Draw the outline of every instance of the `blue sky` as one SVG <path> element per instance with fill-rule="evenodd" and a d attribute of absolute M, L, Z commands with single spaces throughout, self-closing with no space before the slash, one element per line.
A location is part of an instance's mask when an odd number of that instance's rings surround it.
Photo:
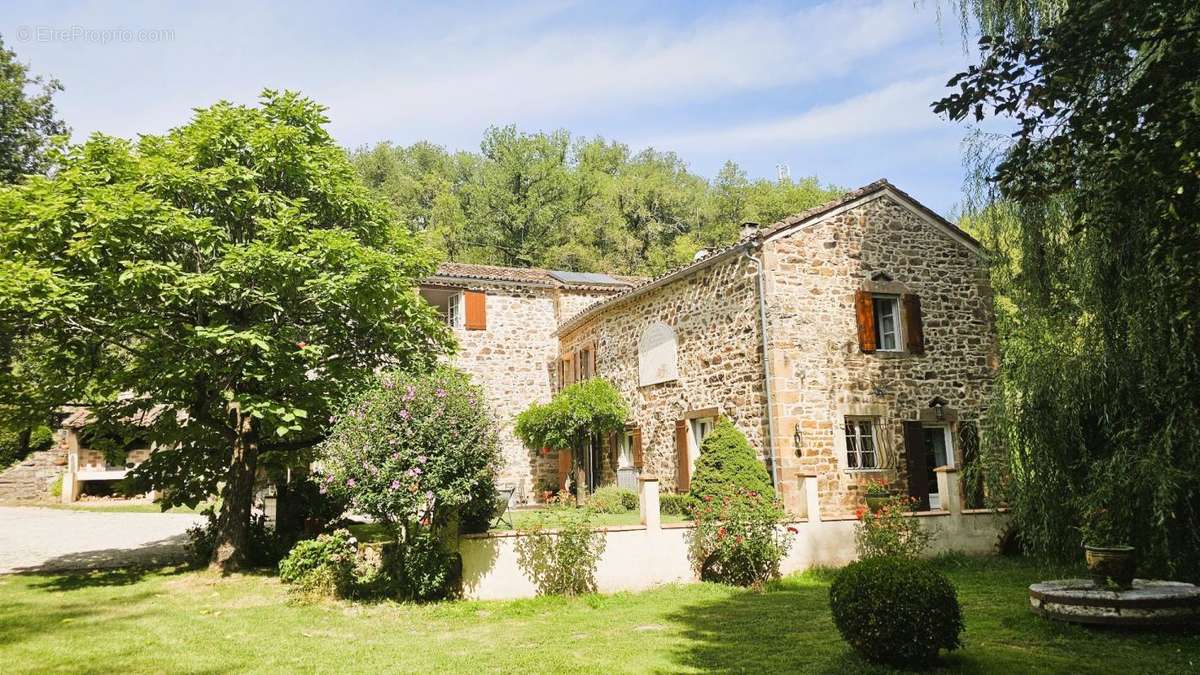
<path fill-rule="evenodd" d="M 954 17 L 938 24 L 936 0 L 871 0 L 817 3 L 642 3 L 549 1 L 512 5 L 496 3 L 208 3 L 203 7 L 178 3 L 34 2 L 7 4 L 0 22 L 0 36 L 37 72 L 59 78 L 67 89 L 57 98 L 60 111 L 78 139 L 94 131 L 124 136 L 163 131 L 186 120 L 191 109 L 223 98 L 251 103 L 263 87 L 298 89 L 329 107 L 332 134 L 347 147 L 387 140 L 403 144 L 425 139 L 453 149 L 475 149 L 488 125 L 513 123 L 526 130 L 567 129 L 576 135 L 613 137 L 632 146 L 676 150 L 697 173 L 712 177 L 727 158 L 736 161 L 753 177 L 775 177 L 777 164 L 788 164 L 793 176 L 817 175 L 824 181 L 854 188 L 883 176 L 947 216 L 961 199 L 963 127 L 938 119 L 927 106 L 944 91 L 944 82 L 969 62 Z"/>

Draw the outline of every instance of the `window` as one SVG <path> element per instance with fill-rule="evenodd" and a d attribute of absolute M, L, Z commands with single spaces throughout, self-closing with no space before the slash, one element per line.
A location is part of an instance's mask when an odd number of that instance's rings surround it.
<path fill-rule="evenodd" d="M 715 418 L 711 417 L 703 417 L 691 419 L 691 436 L 688 455 L 689 475 L 694 471 L 696 461 L 700 454 L 703 441 L 711 432 L 715 425 Z"/>
<path fill-rule="evenodd" d="M 635 438 L 634 437 L 635 432 L 632 430 L 626 430 L 623 435 L 619 449 L 618 462 L 618 469 L 630 469 L 634 467 Z"/>
<path fill-rule="evenodd" d="M 591 371 L 593 359 L 592 358 L 592 351 L 590 347 L 585 347 L 578 352 L 578 357 L 580 380 L 584 380 L 588 379 L 594 375 Z"/>
<path fill-rule="evenodd" d="M 894 296 L 872 296 L 875 316 L 875 336 L 877 349 L 881 351 L 900 351 L 902 347 L 900 320 L 899 298 Z"/>
<path fill-rule="evenodd" d="M 463 293 L 456 293 L 448 296 L 447 301 L 445 315 L 446 323 L 452 327 L 457 328 L 463 326 Z"/>
<path fill-rule="evenodd" d="M 878 455 L 873 420 L 868 418 L 845 418 L 846 447 L 846 466 L 850 469 L 873 469 L 878 468 Z"/>

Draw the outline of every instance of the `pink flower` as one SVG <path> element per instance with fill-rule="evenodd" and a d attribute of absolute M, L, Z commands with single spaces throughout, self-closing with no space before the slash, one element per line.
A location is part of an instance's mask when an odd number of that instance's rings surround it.
<path fill-rule="evenodd" d="M 305 349 L 307 345 L 306 342 L 301 341 L 297 343 L 297 346 L 299 350 L 301 350 Z"/>
<path fill-rule="evenodd" d="M 423 464 L 427 462 L 427 457 L 423 455 L 419 455 L 416 459 L 418 462 Z"/>
<path fill-rule="evenodd" d="M 398 480 L 393 480 L 390 485 L 390 489 L 392 490 L 396 490 L 400 489 L 401 485 L 400 481 Z"/>
<path fill-rule="evenodd" d="M 351 478 L 346 481 L 346 485 L 349 487 L 355 487 L 357 483 L 356 482 L 355 478 Z"/>
<path fill-rule="evenodd" d="M 398 414 L 399 417 L 404 420 L 408 420 L 410 417 L 410 413 L 406 409 L 402 409 Z"/>
<path fill-rule="evenodd" d="M 414 386 L 409 385 L 404 396 L 402 398 L 406 401 L 410 401 L 414 399 L 416 394 Z"/>
<path fill-rule="evenodd" d="M 438 398 L 444 398 L 447 394 L 447 392 L 442 388 L 438 388 L 435 392 L 435 396 Z"/>

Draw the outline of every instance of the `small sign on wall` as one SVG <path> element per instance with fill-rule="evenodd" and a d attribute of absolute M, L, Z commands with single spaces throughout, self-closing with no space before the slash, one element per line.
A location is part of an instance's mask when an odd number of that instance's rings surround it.
<path fill-rule="evenodd" d="M 678 379 L 678 369 L 677 340 L 674 330 L 665 323 L 657 322 L 648 326 L 643 332 L 639 342 L 639 386 L 644 386 L 671 381 Z"/>

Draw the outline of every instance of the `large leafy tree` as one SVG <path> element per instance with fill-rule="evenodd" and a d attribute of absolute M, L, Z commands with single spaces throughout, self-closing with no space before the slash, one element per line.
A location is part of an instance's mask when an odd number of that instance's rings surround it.
<path fill-rule="evenodd" d="M 424 142 L 401 148 L 385 143 L 355 151 L 352 160 L 366 182 L 395 205 L 410 228 L 455 261 L 651 275 L 691 260 L 698 248 L 725 246 L 738 238 L 738 225 L 745 220 L 769 223 L 837 197 L 842 191 L 809 178 L 794 181 L 751 180 L 731 161 L 712 182 L 690 171 L 685 161 L 674 153 L 647 149 L 633 154 L 625 144 L 600 138 L 571 137 L 565 133 L 523 133 L 512 127 L 489 129 L 478 153 L 451 153 Z"/>
<path fill-rule="evenodd" d="M 45 378 L 33 383 L 48 399 L 92 401 L 99 430 L 126 438 L 134 433 L 158 444 L 158 450 L 137 471 L 138 480 L 164 489 L 165 505 L 199 502 L 222 484 L 215 565 L 227 570 L 245 565 L 248 517 L 258 468 L 299 463 L 325 431 L 334 406 L 382 364 L 417 372 L 432 366 L 451 340 L 434 311 L 412 291 L 416 280 L 432 271 L 433 257 L 397 224 L 391 210 L 360 183 L 346 156 L 326 131 L 323 107 L 297 94 L 265 91 L 257 108 L 218 102 L 164 136 L 143 136 L 136 143 L 99 135 L 53 156 L 58 171 L 0 191 L 0 315 L 25 329 L 12 348 L 31 363 L 42 364 Z M 11 391 L 13 377 L 0 380 Z"/>
<path fill-rule="evenodd" d="M 996 146 L 981 174 L 989 180 L 974 224 L 997 243 L 1004 362 L 996 420 L 1001 481 L 992 487 L 1013 504 L 1026 544 L 1042 553 L 1077 555 L 1080 532 L 1106 523 L 1111 538 L 1138 544 L 1146 571 L 1200 579 L 1200 360 L 1200 132 L 1200 5 L 1183 0 L 1027 3 L 1028 13 L 1003 13 L 1003 3 L 978 3 L 982 25 L 981 62 L 950 81 L 955 91 L 934 105 L 953 119 L 1007 117 L 1015 121 L 1013 138 Z"/>
<path fill-rule="evenodd" d="M 58 118 L 53 101 L 54 94 L 63 88 L 57 80 L 31 75 L 28 66 L 20 62 L 14 52 L 6 48 L 0 38 L 0 183 L 14 183 L 24 175 L 42 173 L 47 167 L 47 151 L 53 136 L 68 134 L 67 126 Z"/>

